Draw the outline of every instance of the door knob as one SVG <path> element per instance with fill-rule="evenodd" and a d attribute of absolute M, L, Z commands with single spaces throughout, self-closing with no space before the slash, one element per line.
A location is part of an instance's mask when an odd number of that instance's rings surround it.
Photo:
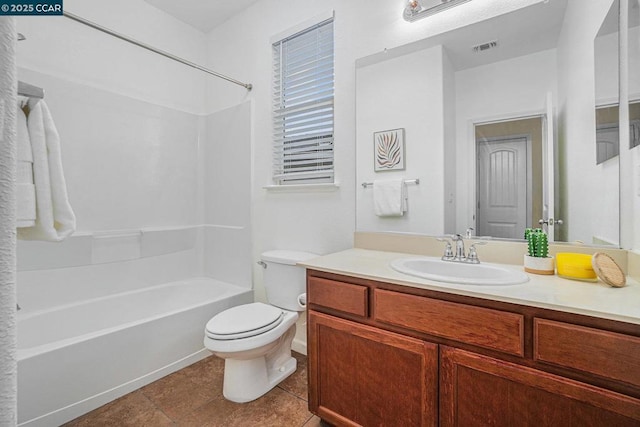
<path fill-rule="evenodd" d="M 558 226 L 563 225 L 563 220 L 559 219 L 555 220 L 552 218 L 547 219 L 549 220 L 540 219 L 538 222 L 538 224 L 543 225 L 552 225 L 550 226 L 556 225 Z"/>

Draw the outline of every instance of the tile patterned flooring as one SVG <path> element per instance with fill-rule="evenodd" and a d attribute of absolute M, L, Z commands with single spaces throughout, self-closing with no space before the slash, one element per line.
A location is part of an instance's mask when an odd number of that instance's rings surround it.
<path fill-rule="evenodd" d="M 171 426 L 190 427 L 220 426 L 299 427 L 318 427 L 322 425 L 320 419 L 307 411 L 307 357 L 294 352 L 293 356 L 298 360 L 298 366 L 296 372 L 265 395 L 252 402 L 241 404 L 227 401 L 222 394 L 224 360 L 212 356 L 167 376 L 101 407 L 66 424 L 65 427 L 138 426 L 156 427 Z"/>

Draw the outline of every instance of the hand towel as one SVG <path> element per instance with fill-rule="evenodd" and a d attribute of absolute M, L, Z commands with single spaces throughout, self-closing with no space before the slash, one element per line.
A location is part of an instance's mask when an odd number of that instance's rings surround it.
<path fill-rule="evenodd" d="M 19 98 L 17 108 L 17 157 L 16 194 L 16 224 L 17 228 L 34 226 L 36 217 L 36 206 L 35 191 L 33 175 L 33 160 L 31 144 L 27 127 L 27 119 L 22 108 L 22 104 L 27 100 Z"/>
<path fill-rule="evenodd" d="M 18 238 L 30 240 L 61 241 L 70 235 L 75 231 L 76 222 L 74 213 L 69 203 L 62 165 L 60 147 L 60 138 L 46 103 L 42 100 L 32 107 L 27 122 L 33 157 L 33 170 L 36 199 L 36 221 L 33 227 L 18 229 Z"/>
<path fill-rule="evenodd" d="M 36 206 L 35 185 L 28 183 L 16 183 L 16 228 L 32 227 L 35 225 L 36 211 Z"/>
<path fill-rule="evenodd" d="M 23 97 L 18 98 L 17 113 L 17 135 L 18 139 L 17 156 L 18 161 L 21 161 L 33 163 L 32 150 L 27 125 L 27 118 L 22 107 L 28 101 Z"/>
<path fill-rule="evenodd" d="M 373 191 L 374 211 L 377 216 L 384 217 L 391 217 L 402 216 L 406 210 L 407 206 L 406 193 L 406 186 L 403 179 L 396 179 L 392 180 L 374 180 L 373 185 Z"/>

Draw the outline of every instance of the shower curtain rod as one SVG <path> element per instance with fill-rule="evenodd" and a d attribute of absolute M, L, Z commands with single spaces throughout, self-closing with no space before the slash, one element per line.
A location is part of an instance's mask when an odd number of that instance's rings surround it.
<path fill-rule="evenodd" d="M 109 29 L 79 16 L 66 11 L 62 12 L 65 17 L 95 29 L 148 50 L 201 71 L 244 87 L 248 90 L 252 90 L 252 84 L 242 82 L 206 68 L 199 65 L 176 56 L 170 53 L 155 48 L 151 46 Z"/>

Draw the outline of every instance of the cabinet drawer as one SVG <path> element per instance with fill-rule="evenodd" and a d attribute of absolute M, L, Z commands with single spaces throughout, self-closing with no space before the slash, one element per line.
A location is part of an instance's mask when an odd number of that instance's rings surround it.
<path fill-rule="evenodd" d="M 640 338 L 625 335 L 561 322 L 534 318 L 534 359 L 539 361 L 576 369 L 631 384 L 640 387 Z"/>
<path fill-rule="evenodd" d="M 368 288 L 365 286 L 355 285 L 332 280 L 314 277 L 309 277 L 307 291 L 309 304 L 317 305 L 347 313 L 365 317 L 368 315 Z"/>
<path fill-rule="evenodd" d="M 486 348 L 520 356 L 524 356 L 524 319 L 522 315 L 490 309 L 471 306 L 389 291 L 376 289 L 374 296 L 374 310 L 375 320 L 413 330 Z"/>

